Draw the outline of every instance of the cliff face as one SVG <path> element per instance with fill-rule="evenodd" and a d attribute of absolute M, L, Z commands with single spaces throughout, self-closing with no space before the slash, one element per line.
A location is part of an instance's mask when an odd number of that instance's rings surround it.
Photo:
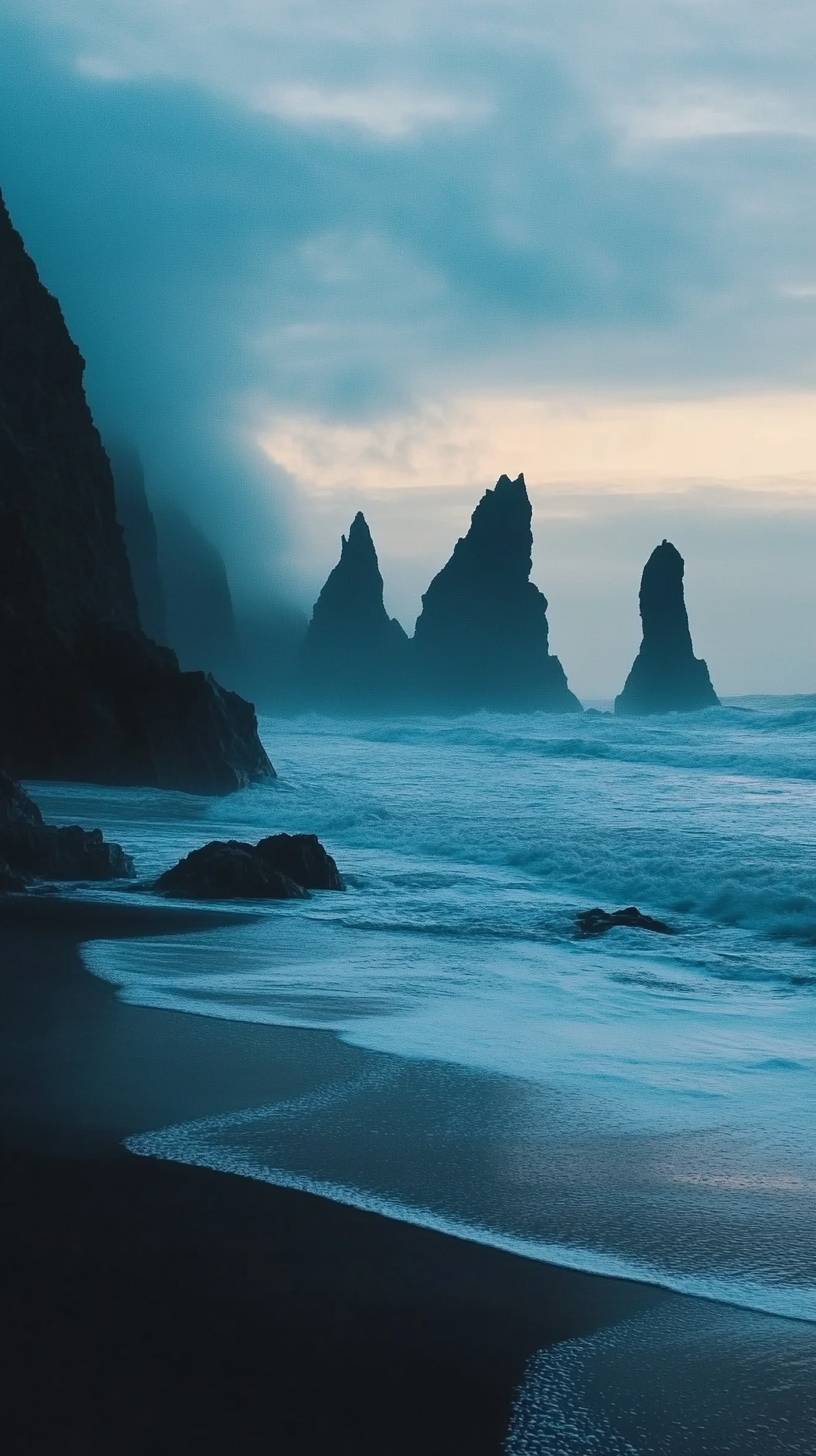
<path fill-rule="evenodd" d="M 167 612 L 159 562 L 159 546 L 155 519 L 147 497 L 142 463 L 136 451 L 124 442 L 117 441 L 107 447 L 114 478 L 117 514 L 121 524 L 142 627 L 147 636 L 156 642 L 167 643 Z"/>
<path fill-rule="evenodd" d="M 652 553 L 643 571 L 639 597 L 643 636 L 642 643 L 623 690 L 615 701 L 615 713 L 623 715 L 642 715 L 674 711 L 692 711 L 719 704 L 706 663 L 694 657 L 683 590 L 684 563 L 680 553 L 665 539 Z"/>
<path fill-rule="evenodd" d="M 420 699 L 431 707 L 462 711 L 477 709 L 574 711 L 581 706 L 569 689 L 560 661 L 548 652 L 547 600 L 529 579 L 532 563 L 531 506 L 522 474 L 515 481 L 503 474 L 494 489 L 486 492 L 473 514 L 468 534 L 458 541 L 451 558 L 426 591 L 414 638 L 415 671 Z"/>
<path fill-rule="evenodd" d="M 234 684 L 241 676 L 241 653 L 231 593 L 223 559 L 214 545 L 184 511 L 176 507 L 164 507 L 158 513 L 159 553 L 167 610 L 167 640 L 176 652 L 183 668 L 192 667 L 204 662 L 219 678 Z"/>
<path fill-rule="evenodd" d="M 5 707 L 0 719 L 0 765 L 18 777 L 57 777 L 144 784 L 206 792 L 225 792 L 273 771 L 257 736 L 254 711 L 201 673 L 181 674 L 174 656 L 143 636 L 122 533 L 116 516 L 112 472 L 83 394 L 83 360 L 69 335 L 56 300 L 44 289 L 0 198 L 0 662 Z"/>
<path fill-rule="evenodd" d="M 358 513 L 341 545 L 341 557 L 327 579 L 315 605 L 302 650 L 301 673 L 304 695 L 313 705 L 347 711 L 371 711 L 396 706 L 404 689 L 408 649 L 407 637 L 397 621 L 388 617 L 383 601 L 383 582 L 369 528 L 362 513 Z"/>

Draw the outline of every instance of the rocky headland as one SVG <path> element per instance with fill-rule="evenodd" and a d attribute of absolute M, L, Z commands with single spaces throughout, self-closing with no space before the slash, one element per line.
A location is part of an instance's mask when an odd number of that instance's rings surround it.
<path fill-rule="evenodd" d="M 44 777 L 148 785 L 208 793 L 225 793 L 274 772 L 260 742 L 253 708 L 202 672 L 182 673 L 173 653 L 152 643 L 143 631 L 115 501 L 112 472 L 83 391 L 84 362 L 67 329 L 57 300 L 46 290 L 0 198 L 0 659 L 6 708 L 0 720 L 0 765 L 16 777 Z"/>

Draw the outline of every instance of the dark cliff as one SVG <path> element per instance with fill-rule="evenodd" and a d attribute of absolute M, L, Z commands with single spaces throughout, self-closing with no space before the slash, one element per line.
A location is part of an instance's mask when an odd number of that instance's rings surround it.
<path fill-rule="evenodd" d="M 224 561 L 214 544 L 183 510 L 177 507 L 164 507 L 158 512 L 159 552 L 167 611 L 167 640 L 178 655 L 182 667 L 192 667 L 202 662 L 220 678 L 234 685 L 242 678 L 242 659 L 232 597 Z"/>
<path fill-rule="evenodd" d="M 560 661 L 548 652 L 547 599 L 529 579 L 532 565 L 532 511 L 523 475 L 513 481 L 503 474 L 492 491 L 488 489 L 473 514 L 468 534 L 457 542 L 451 558 L 426 591 L 414 638 L 415 674 L 420 701 L 430 707 L 461 711 L 480 709 L 575 711 L 581 706 L 569 689 Z"/>
<path fill-rule="evenodd" d="M 404 692 L 409 641 L 399 623 L 388 616 L 383 599 L 383 582 L 369 528 L 362 513 L 358 513 L 342 542 L 340 559 L 327 579 L 315 605 L 302 650 L 301 663 L 302 690 L 306 700 L 316 706 L 351 711 L 377 711 L 398 705 Z"/>
<path fill-rule="evenodd" d="M 166 602 L 159 561 L 159 545 L 155 519 L 148 500 L 142 464 L 138 453 L 124 442 L 116 441 L 107 447 L 113 472 L 118 519 L 121 523 L 137 601 L 141 625 L 146 635 L 155 642 L 168 643 Z"/>
<path fill-rule="evenodd" d="M 111 469 L 83 393 L 83 359 L 69 335 L 57 301 L 44 288 L 0 197 L 0 668 L 5 709 L 0 717 L 0 765 L 18 777 L 53 777 L 151 785 L 205 792 L 225 792 L 273 771 L 257 736 L 254 709 L 201 672 L 182 673 L 172 652 L 154 645 L 142 633 L 122 532 L 117 518 Z"/>
<path fill-rule="evenodd" d="M 614 703 L 616 713 L 622 715 L 642 715 L 675 711 L 691 711 L 717 705 L 719 701 L 712 685 L 706 663 L 694 656 L 684 597 L 684 560 L 674 546 L 665 540 L 652 553 L 643 571 L 639 596 L 643 636 L 642 643 L 623 690 Z"/>

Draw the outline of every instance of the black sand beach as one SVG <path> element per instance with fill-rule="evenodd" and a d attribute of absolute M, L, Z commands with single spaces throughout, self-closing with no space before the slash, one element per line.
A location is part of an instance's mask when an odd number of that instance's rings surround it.
<path fill-rule="evenodd" d="M 497 1453 L 502 1446 L 514 1391 L 532 1352 L 672 1298 L 655 1289 L 567 1271 L 245 1179 L 133 1157 L 121 1149 L 122 1136 L 174 1121 L 240 1107 L 269 1094 L 270 1070 L 292 1091 L 315 1057 L 342 1065 L 356 1054 L 331 1035 L 223 1022 L 124 1005 L 82 967 L 76 945 L 93 936 L 148 934 L 202 924 L 202 914 L 33 898 L 7 901 L 0 913 L 0 963 L 3 980 L 3 1390 L 5 1449 L 12 1452 L 274 1451 L 278 1452 Z"/>

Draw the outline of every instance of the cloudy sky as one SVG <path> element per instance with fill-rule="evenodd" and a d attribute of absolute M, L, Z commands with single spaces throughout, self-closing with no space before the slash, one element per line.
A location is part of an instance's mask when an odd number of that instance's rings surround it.
<path fill-rule="evenodd" d="M 366 510 L 379 548 L 390 607 L 410 629 L 423 586 L 443 562 L 481 492 L 503 471 L 524 471 L 535 503 L 535 577 L 550 599 L 551 638 L 577 691 L 591 697 L 618 690 L 637 645 L 636 593 L 641 565 L 657 540 L 669 535 L 687 558 L 687 594 L 696 643 L 723 692 L 816 690 L 811 624 L 816 616 L 816 119 L 816 9 L 802 0 L 587 0 L 571 5 L 528 0 L 229 0 L 4 0 L 0 32 L 0 187 L 88 362 L 88 389 L 100 423 L 140 443 L 154 490 L 178 493 L 221 541 L 239 598 L 278 590 L 307 603 L 336 555 L 339 534 L 359 506 Z"/>

